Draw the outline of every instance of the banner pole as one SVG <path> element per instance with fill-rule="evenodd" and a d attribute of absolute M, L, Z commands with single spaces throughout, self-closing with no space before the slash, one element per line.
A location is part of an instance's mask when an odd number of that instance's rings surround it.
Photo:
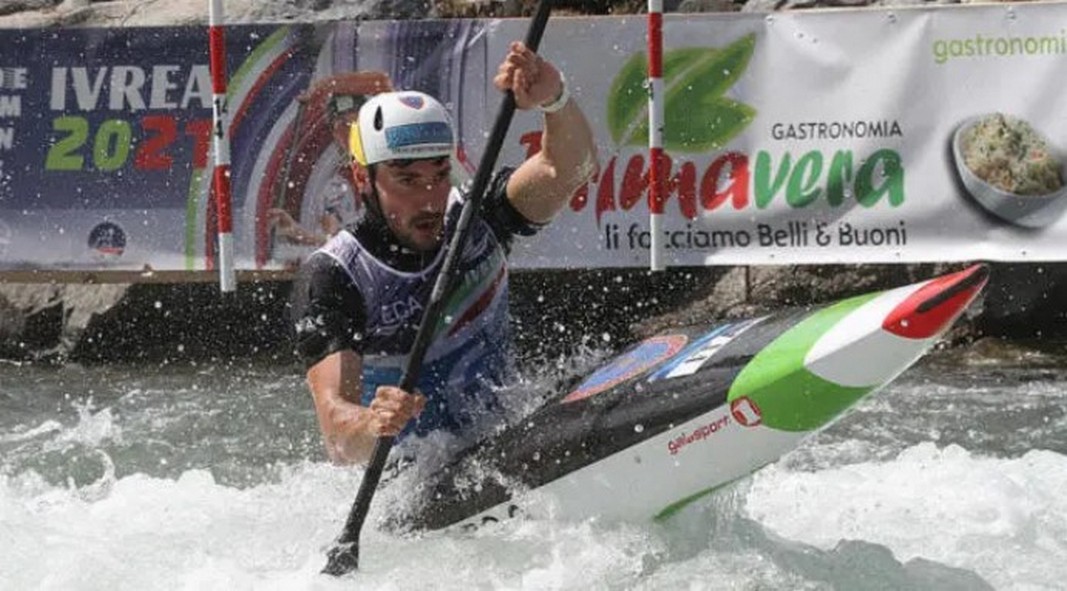
<path fill-rule="evenodd" d="M 666 269 L 663 223 L 664 195 L 664 157 L 663 148 L 664 106 L 662 70 L 662 44 L 663 4 L 662 0 L 648 0 L 648 83 L 649 160 L 649 188 L 648 201 L 650 217 L 650 271 L 662 271 Z"/>
<path fill-rule="evenodd" d="M 224 17 L 222 0 L 209 0 L 209 32 L 210 64 L 213 98 L 213 139 L 214 155 L 213 186 L 217 205 L 218 235 L 218 265 L 220 290 L 224 293 L 236 292 L 236 276 L 234 262 L 234 254 L 231 187 L 230 178 L 230 151 L 227 94 L 227 75 L 223 21 Z"/>

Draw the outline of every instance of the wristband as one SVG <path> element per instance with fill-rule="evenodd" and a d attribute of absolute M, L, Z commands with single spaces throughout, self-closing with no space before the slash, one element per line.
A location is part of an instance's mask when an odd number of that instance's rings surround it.
<path fill-rule="evenodd" d="M 555 113 L 563 109 L 570 99 L 570 93 L 566 80 L 561 71 L 560 75 L 561 85 L 561 89 L 558 96 L 551 102 L 547 104 L 542 104 L 538 106 L 539 110 L 547 114 Z"/>

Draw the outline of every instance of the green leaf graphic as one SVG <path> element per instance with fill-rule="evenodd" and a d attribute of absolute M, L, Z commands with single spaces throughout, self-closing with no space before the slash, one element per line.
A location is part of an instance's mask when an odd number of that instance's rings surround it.
<path fill-rule="evenodd" d="M 669 152 L 698 153 L 721 148 L 747 126 L 757 112 L 748 105 L 720 96 L 736 82 L 747 67 L 755 46 L 755 36 L 750 34 L 721 50 L 714 48 L 682 48 L 670 51 L 664 56 L 665 97 L 664 146 Z M 642 146 L 648 144 L 647 99 L 644 84 L 647 68 L 646 56 L 639 52 L 627 62 L 616 77 L 608 107 L 608 124 L 614 141 L 621 146 Z"/>
<path fill-rule="evenodd" d="M 755 117 L 755 110 L 744 104 L 724 97 L 712 97 L 705 103 L 695 104 L 688 102 L 674 103 L 669 99 L 665 108 L 665 119 L 664 147 L 668 152 L 685 153 L 702 153 L 720 149 L 745 128 Z M 632 146 L 648 146 L 648 127 L 646 123 L 635 131 L 627 145 Z"/>
<path fill-rule="evenodd" d="M 668 60 L 664 64 L 664 73 L 667 80 L 667 94 L 669 99 L 673 93 L 682 92 L 693 98 L 700 96 L 719 96 L 733 85 L 744 72 L 755 48 L 755 35 L 751 34 L 741 38 L 722 50 L 704 50 L 702 54 L 694 54 L 685 65 L 680 63 L 678 71 L 672 77 L 668 69 Z M 684 52 L 684 48 L 675 52 Z"/>
<path fill-rule="evenodd" d="M 614 142 L 618 145 L 623 145 L 624 136 L 630 126 L 643 116 L 647 117 L 647 92 L 645 85 L 647 74 L 647 58 L 644 52 L 633 55 L 624 65 L 616 76 L 609 94 L 609 100 L 606 113 L 608 126 Z"/>

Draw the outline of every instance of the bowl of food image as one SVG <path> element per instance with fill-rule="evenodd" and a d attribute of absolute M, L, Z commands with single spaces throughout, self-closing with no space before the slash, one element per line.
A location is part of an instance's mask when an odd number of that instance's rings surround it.
<path fill-rule="evenodd" d="M 1044 227 L 1056 221 L 1067 207 L 1067 168 L 1062 157 L 1055 152 L 1049 142 L 1027 122 L 1019 118 L 999 113 L 968 118 L 958 126 L 952 138 L 952 150 L 958 174 L 964 187 L 974 200 L 995 216 L 1017 225 L 1032 228 Z"/>

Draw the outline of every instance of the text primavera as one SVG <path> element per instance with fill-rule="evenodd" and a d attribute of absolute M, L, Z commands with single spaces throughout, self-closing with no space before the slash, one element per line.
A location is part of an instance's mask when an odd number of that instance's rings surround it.
<path fill-rule="evenodd" d="M 771 126 L 772 137 L 776 140 L 825 140 L 902 137 L 902 128 L 896 120 L 884 121 L 844 121 L 822 122 L 776 123 Z"/>

